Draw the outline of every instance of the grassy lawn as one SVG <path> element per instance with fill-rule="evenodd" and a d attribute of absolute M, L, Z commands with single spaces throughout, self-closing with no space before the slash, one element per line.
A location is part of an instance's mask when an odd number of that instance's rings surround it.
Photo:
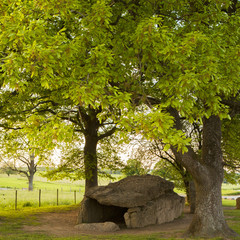
<path fill-rule="evenodd" d="M 23 225 L 36 225 L 38 224 L 37 219 L 37 215 L 41 213 L 57 212 L 66 211 L 79 207 L 78 205 L 72 205 L 70 206 L 47 207 L 35 208 L 27 208 L 16 211 L 12 210 L 7 211 L 1 210 L 0 213 L 0 239 L 2 240 L 7 239 L 16 240 L 20 240 L 37 239 L 55 239 L 48 236 L 45 234 L 31 234 L 25 233 L 22 229 Z"/>
<path fill-rule="evenodd" d="M 38 219 L 38 215 L 50 212 L 58 212 L 67 211 L 75 208 L 79 208 L 79 205 L 74 205 L 74 191 L 76 191 L 77 204 L 79 203 L 83 197 L 84 187 L 84 181 L 73 182 L 67 181 L 60 181 L 50 182 L 40 176 L 36 176 L 34 183 L 35 190 L 32 193 L 22 189 L 27 187 L 27 182 L 26 178 L 18 175 L 12 175 L 8 177 L 6 174 L 0 174 L 0 188 L 8 188 L 11 190 L 0 190 L 0 240 L 29 240 L 33 239 L 40 240 L 54 239 L 61 240 L 92 240 L 96 239 L 103 240 L 151 240 L 164 239 L 164 232 L 159 233 L 135 235 L 104 235 L 92 236 L 84 235 L 76 237 L 55 237 L 44 234 L 28 233 L 24 232 L 22 228 L 25 225 L 39 225 Z M 223 199 L 223 206 L 232 208 L 224 210 L 225 215 L 228 223 L 231 228 L 240 234 L 240 210 L 235 210 L 234 208 L 236 203 L 235 200 L 229 200 Z M 222 191 L 223 195 L 236 195 L 240 194 L 240 185 L 223 184 Z M 18 192 L 18 210 L 14 211 L 15 193 L 16 188 Z M 38 189 L 41 189 L 41 208 L 38 207 L 39 191 Z M 110 180 L 101 179 L 99 184 L 103 185 L 107 184 Z M 64 203 L 64 206 L 56 206 L 57 202 L 57 188 L 59 193 L 59 205 Z M 167 238 L 171 240 L 175 238 Z M 219 240 L 222 238 L 214 238 Z"/>
<path fill-rule="evenodd" d="M 224 183 L 222 185 L 222 195 L 226 196 L 233 195 L 233 196 L 236 195 L 240 195 L 240 185 L 235 185 Z M 185 194 L 185 191 L 181 189 L 176 189 L 176 188 L 173 190 L 179 194 Z"/>
<path fill-rule="evenodd" d="M 83 191 L 79 192 L 80 191 L 73 192 L 75 191 L 69 191 L 67 192 L 59 190 L 57 194 L 57 190 L 41 190 L 40 201 L 40 205 L 43 206 L 67 205 L 72 205 L 70 204 L 78 203 L 82 200 L 83 196 Z M 26 207 L 39 207 L 39 191 L 35 190 L 31 192 L 24 190 L 19 189 L 18 191 L 17 189 L 17 209 L 20 209 Z M 16 190 L 1 190 L 0 193 L 0 209 L 10 210 L 15 209 L 15 206 Z"/>
<path fill-rule="evenodd" d="M 222 195 L 240 195 L 240 185 L 235 185 L 223 183 L 222 186 Z"/>
<path fill-rule="evenodd" d="M 36 189 L 49 190 L 54 190 L 58 189 L 64 191 L 75 191 L 84 190 L 84 181 L 80 181 L 72 182 L 66 180 L 62 181 L 50 181 L 36 174 L 34 178 L 34 188 Z M 28 187 L 28 182 L 26 177 L 25 176 L 17 175 L 13 175 L 7 176 L 7 174 L 0 174 L 0 188 L 25 189 L 29 188 Z"/>
<path fill-rule="evenodd" d="M 128 234 L 120 235 L 115 234 L 113 235 L 101 235 L 95 236 L 87 235 L 83 235 L 76 237 L 56 237 L 50 236 L 46 234 L 27 233 L 22 230 L 22 225 L 39 225 L 37 218 L 38 214 L 42 214 L 50 212 L 61 212 L 71 210 L 79 207 L 79 205 L 71 205 L 67 206 L 50 207 L 32 208 L 27 208 L 16 211 L 11 210 L 9 211 L 0 210 L 0 240 L 29 240 L 33 239 L 42 240 L 52 239 L 61 240 L 92 240 L 96 239 L 103 240 L 153 240 L 168 239 L 164 237 L 164 232 L 159 233 L 134 235 L 126 235 Z M 240 210 L 236 210 L 232 208 L 235 206 L 235 201 L 231 200 L 223 200 L 223 205 L 229 207 L 231 205 L 232 209 L 224 210 L 225 215 L 228 223 L 231 228 L 240 234 Z M 211 238 L 217 240 L 219 240 L 223 238 Z M 175 239 L 173 238 L 167 238 L 170 239 Z"/>
<path fill-rule="evenodd" d="M 76 197 L 76 203 L 78 203 L 82 200 L 84 191 L 84 181 L 73 182 L 67 181 L 59 181 L 51 182 L 46 179 L 39 176 L 35 176 L 34 187 L 34 191 L 30 192 L 27 190 L 28 186 L 26 177 L 18 175 L 10 175 L 9 177 L 5 174 L 0 174 L 0 188 L 4 188 L 0 190 L 0 209 L 10 210 L 15 209 L 15 205 L 16 191 L 17 189 L 17 208 L 30 207 L 39 207 L 39 189 L 41 189 L 41 206 L 67 205 L 75 204 L 75 195 Z M 57 196 L 57 188 L 58 190 L 58 199 Z"/>
<path fill-rule="evenodd" d="M 17 208 L 28 207 L 39 207 L 39 191 L 41 188 L 41 206 L 52 206 L 57 205 L 57 189 L 58 191 L 58 205 L 70 205 L 75 203 L 75 191 L 76 193 L 76 203 L 78 203 L 82 200 L 85 187 L 84 186 L 84 180 L 77 181 L 73 182 L 67 180 L 55 181 L 50 181 L 42 177 L 38 174 L 35 175 L 34 180 L 34 191 L 30 192 L 27 191 L 28 186 L 28 182 L 25 176 L 17 175 L 13 175 L 7 176 L 7 174 L 0 174 L 0 209 L 10 210 L 15 208 L 15 195 L 17 189 Z M 105 185 L 109 183 L 108 179 L 101 178 L 99 181 L 99 185 Z M 116 174 L 116 180 L 121 176 Z"/>
<path fill-rule="evenodd" d="M 34 177 L 34 189 L 50 190 L 54 190 L 58 189 L 62 191 L 72 191 L 76 190 L 77 191 L 84 191 L 85 186 L 84 185 L 85 181 L 84 180 L 74 181 L 74 182 L 67 180 L 52 181 L 48 180 L 47 179 L 42 177 L 38 174 L 36 173 Z M 7 174 L 0 174 L 0 188 L 22 189 L 27 189 L 28 187 L 28 182 L 26 177 L 25 176 L 17 175 L 13 175 L 7 176 Z M 98 179 L 99 185 L 107 185 L 110 181 L 109 179 L 101 178 Z M 121 177 L 121 175 L 117 174 L 113 174 L 115 175 L 111 175 L 116 179 L 113 181 L 118 181 Z"/>

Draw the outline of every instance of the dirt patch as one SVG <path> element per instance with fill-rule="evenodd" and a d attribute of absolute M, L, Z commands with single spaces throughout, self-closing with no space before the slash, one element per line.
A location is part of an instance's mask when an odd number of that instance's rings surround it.
<path fill-rule="evenodd" d="M 26 232 L 43 233 L 54 236 L 60 237 L 67 237 L 81 235 L 100 235 L 105 234 L 103 235 L 113 234 L 117 235 L 124 234 L 144 234 L 159 233 L 166 237 L 174 237 L 179 236 L 185 231 L 186 231 L 191 221 L 193 215 L 189 213 L 189 209 L 185 208 L 183 216 L 169 223 L 158 225 L 153 225 L 142 228 L 134 229 L 127 229 L 126 227 L 122 227 L 121 230 L 113 233 L 99 232 L 84 232 L 74 229 L 78 213 L 78 210 L 73 210 L 65 212 L 55 213 L 49 213 L 38 215 L 36 221 L 39 224 L 34 226 L 25 225 L 23 230 Z"/>

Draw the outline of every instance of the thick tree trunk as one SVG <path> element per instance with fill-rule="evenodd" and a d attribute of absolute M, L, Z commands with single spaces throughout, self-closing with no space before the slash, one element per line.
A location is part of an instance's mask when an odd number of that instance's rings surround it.
<path fill-rule="evenodd" d="M 192 169 L 192 175 L 194 179 L 196 190 L 196 207 L 194 217 L 187 234 L 193 236 L 205 236 L 203 237 L 223 236 L 227 237 L 232 236 L 236 236 L 236 233 L 230 229 L 226 223 L 223 212 L 222 204 L 221 187 L 223 179 L 223 170 L 221 146 L 221 125 L 219 117 L 215 116 L 212 116 L 208 119 L 204 119 L 203 132 L 203 141 L 202 158 L 198 167 Z"/>
<path fill-rule="evenodd" d="M 85 178 L 85 192 L 90 188 L 98 185 L 98 175 L 97 152 L 97 145 L 98 141 L 106 137 L 110 136 L 115 132 L 116 128 L 115 126 L 111 129 L 99 135 L 99 128 L 101 125 L 97 116 L 101 111 L 101 107 L 100 109 L 94 109 L 89 106 L 88 108 L 84 108 L 80 106 L 79 107 L 79 122 L 83 122 L 80 125 L 85 137 L 84 156 Z"/>
<path fill-rule="evenodd" d="M 229 228 L 225 220 L 223 212 L 222 204 L 221 187 L 224 173 L 223 168 L 221 145 L 221 122 L 218 116 L 213 115 L 209 118 L 203 119 L 203 130 L 202 155 L 200 160 L 189 145 L 188 152 L 184 154 L 177 152 L 177 148 L 172 148 L 177 160 L 187 169 L 192 176 L 195 184 L 196 192 L 196 207 L 193 220 L 185 236 L 198 236 L 215 237 L 222 236 L 227 237 L 238 236 L 234 231 Z M 175 128 L 179 130 L 183 129 L 182 123 L 177 109 L 169 108 L 169 112 L 175 119 Z"/>
<path fill-rule="evenodd" d="M 98 141 L 97 136 L 86 135 L 88 136 L 85 136 L 84 157 L 85 173 L 85 192 L 90 188 L 98 185 L 97 163 L 97 152 L 96 154 L 97 144 Z"/>
<path fill-rule="evenodd" d="M 193 178 L 196 190 L 196 207 L 193 220 L 185 236 L 212 237 L 220 237 L 218 236 L 230 237 L 238 235 L 234 231 L 229 228 L 225 220 L 223 212 L 222 203 L 221 187 L 223 179 L 223 167 L 221 145 L 221 122 L 218 116 L 212 116 L 209 118 L 203 120 L 203 132 L 202 155 L 200 160 L 191 147 L 188 147 L 188 152 L 183 155 L 174 148 L 172 148 L 175 155 L 179 157 L 177 159 L 189 172 Z M 173 109 L 170 109 L 171 114 L 175 119 L 175 125 L 176 129 L 182 129 L 180 117 L 177 111 Z"/>
<path fill-rule="evenodd" d="M 187 233 L 192 236 L 212 237 L 215 236 L 228 236 L 233 234 L 233 231 L 229 229 L 226 223 L 224 216 L 222 207 L 221 188 L 221 181 L 219 178 L 217 173 L 213 169 L 207 173 L 204 181 L 202 178 L 200 182 L 195 182 L 196 190 L 196 207 L 194 217 Z"/>
<path fill-rule="evenodd" d="M 83 121 L 82 122 L 83 125 L 81 127 L 83 130 L 84 135 L 85 139 L 84 152 L 84 156 L 85 178 L 85 192 L 90 188 L 98 185 L 97 158 L 97 144 L 99 140 L 98 133 L 100 123 L 97 117 L 97 115 L 100 111 L 96 109 L 91 108 L 90 106 L 86 109 L 79 106 L 79 122 Z"/>
<path fill-rule="evenodd" d="M 85 193 L 92 187 L 98 186 L 98 173 L 97 150 L 97 145 L 100 140 L 113 134 L 116 128 L 115 127 L 106 132 L 102 134 L 99 134 L 99 128 L 101 124 L 96 116 L 101 112 L 101 109 L 94 109 L 90 107 L 86 109 L 79 106 L 79 122 L 83 122 L 80 125 L 85 137 L 84 154 L 85 181 Z M 81 202 L 81 206 L 85 206 L 85 208 L 80 208 L 78 219 L 78 223 L 82 223 L 82 216 L 85 214 L 90 215 L 94 215 L 88 200 L 84 197 L 83 201 Z M 88 206 L 85 205 L 88 204 Z"/>

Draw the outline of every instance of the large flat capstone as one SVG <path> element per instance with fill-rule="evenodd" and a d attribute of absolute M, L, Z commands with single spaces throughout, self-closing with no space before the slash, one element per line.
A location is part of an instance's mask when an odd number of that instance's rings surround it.
<path fill-rule="evenodd" d="M 142 176 L 131 176 L 114 183 L 110 183 L 109 185 L 105 186 L 100 186 L 91 188 L 86 194 L 86 197 L 97 200 L 100 204 L 104 205 L 113 206 L 117 206 L 121 207 L 128 208 L 136 207 L 145 205 L 149 201 L 156 199 L 162 195 L 173 191 L 174 185 L 173 183 L 165 180 L 157 176 L 149 175 Z"/>
<path fill-rule="evenodd" d="M 109 185 L 105 186 L 94 187 L 87 191 L 83 200 L 78 218 L 78 223 L 93 223 L 110 221 L 121 224 L 124 223 L 129 228 L 135 228 L 142 227 L 153 224 L 160 224 L 166 222 L 170 222 L 181 215 L 184 207 L 185 199 L 173 192 L 174 184 L 157 176 L 147 175 L 143 176 L 131 176 L 114 183 L 110 183 Z"/>

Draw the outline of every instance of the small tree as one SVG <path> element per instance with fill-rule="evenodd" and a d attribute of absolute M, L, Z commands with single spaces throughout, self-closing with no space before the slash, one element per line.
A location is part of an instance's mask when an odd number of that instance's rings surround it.
<path fill-rule="evenodd" d="M 7 166 L 7 173 L 12 172 L 18 173 L 22 174 L 26 176 L 28 180 L 28 190 L 31 191 L 33 190 L 33 184 L 34 174 L 36 173 L 37 169 L 37 164 L 35 159 L 34 154 L 29 154 L 29 157 L 22 156 L 18 156 L 17 160 L 16 158 L 6 160 L 2 160 L 4 161 L 6 166 Z"/>
<path fill-rule="evenodd" d="M 143 175 L 148 173 L 148 169 L 145 169 L 143 165 L 143 164 L 140 159 L 129 159 L 128 158 L 127 163 L 123 169 L 122 168 L 122 173 L 126 175 L 127 176 L 139 175 Z"/>
<path fill-rule="evenodd" d="M 22 174 L 26 176 L 28 180 L 28 190 L 31 191 L 33 190 L 33 183 L 34 175 L 36 172 L 38 163 L 47 157 L 48 152 L 44 149 L 40 150 L 41 146 L 39 144 L 38 150 L 34 144 L 29 140 L 25 131 L 27 129 L 21 129 L 17 130 L 2 130 L 1 146 L 1 161 L 5 164 L 6 168 L 14 172 Z M 37 154 L 36 156 L 35 151 Z"/>
<path fill-rule="evenodd" d="M 3 163 L 3 165 L 1 167 L 1 173 L 6 173 L 9 177 L 11 174 L 15 174 L 16 173 L 13 169 L 12 171 L 12 167 L 9 167 L 8 164 Z"/>

